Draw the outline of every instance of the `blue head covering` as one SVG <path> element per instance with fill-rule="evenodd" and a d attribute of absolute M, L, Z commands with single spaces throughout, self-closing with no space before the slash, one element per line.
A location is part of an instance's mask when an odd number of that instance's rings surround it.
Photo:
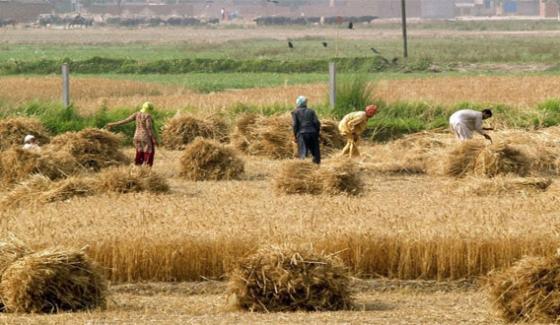
<path fill-rule="evenodd" d="M 299 96 L 296 101 L 296 106 L 299 107 L 306 107 L 307 105 L 307 98 L 304 96 Z"/>

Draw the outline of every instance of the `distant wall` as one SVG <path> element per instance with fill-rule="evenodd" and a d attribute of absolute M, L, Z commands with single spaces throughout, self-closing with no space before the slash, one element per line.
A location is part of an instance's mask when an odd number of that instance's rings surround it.
<path fill-rule="evenodd" d="M 543 0 L 540 4 L 540 16 L 546 18 L 558 17 L 558 5 L 554 3 L 545 1 Z"/>
<path fill-rule="evenodd" d="M 10 1 L 0 1 L 0 19 L 14 19 L 18 23 L 25 23 L 34 22 L 37 18 L 38 15 L 51 13 L 54 9 L 53 5 L 46 3 L 22 3 Z"/>

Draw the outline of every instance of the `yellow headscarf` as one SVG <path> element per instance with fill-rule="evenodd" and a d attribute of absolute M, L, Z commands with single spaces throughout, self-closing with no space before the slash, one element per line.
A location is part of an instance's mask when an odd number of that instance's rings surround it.
<path fill-rule="evenodd" d="M 154 110 L 155 109 L 153 104 L 150 102 L 145 102 L 142 106 L 141 110 L 139 110 L 143 113 L 152 113 Z"/>

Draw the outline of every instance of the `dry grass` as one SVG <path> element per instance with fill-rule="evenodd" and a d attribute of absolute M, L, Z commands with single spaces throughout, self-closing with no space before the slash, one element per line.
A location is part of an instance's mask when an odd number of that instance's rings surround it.
<path fill-rule="evenodd" d="M 28 254 L 16 260 L 4 270 L 0 284 L 0 291 L 6 310 L 10 312 L 43 313 L 53 313 L 61 311 L 76 311 L 105 306 L 106 284 L 100 269 L 81 251 L 58 249 L 49 249 Z"/>
<path fill-rule="evenodd" d="M 322 85 L 300 85 L 270 88 L 259 88 L 240 90 L 231 90 L 215 93 L 203 94 L 182 88 L 134 81 L 123 81 L 100 78 L 84 78 L 74 77 L 71 90 L 74 104 L 82 113 L 93 114 L 102 106 L 113 107 L 136 107 L 148 98 L 158 107 L 164 110 L 174 111 L 185 108 L 186 106 L 198 108 L 200 112 L 215 113 L 239 104 L 247 104 L 261 106 L 281 105 L 292 106 L 294 99 L 301 94 L 307 94 L 310 101 L 317 103 L 324 101 L 326 91 L 326 87 Z M 21 105 L 30 101 L 39 101 L 58 102 L 60 98 L 60 78 L 48 77 L 33 78 L 21 77 L 1 77 L 0 82 L 0 98 L 7 104 L 14 106 Z"/>
<path fill-rule="evenodd" d="M 110 107 L 135 107 L 148 97 L 158 107 L 173 111 L 184 108 L 186 102 L 191 107 L 196 107 L 205 112 L 217 112 L 240 103 L 256 105 L 272 105 L 277 104 L 289 106 L 293 105 L 293 99 L 300 94 L 306 94 L 311 102 L 318 103 L 324 102 L 327 90 L 325 86 L 320 84 L 238 90 L 230 90 L 216 93 L 202 94 L 174 86 L 155 85 L 151 83 L 94 78 L 84 78 L 74 77 L 72 84 L 73 102 L 82 112 L 93 113 L 104 104 Z M 442 105 L 454 105 L 459 102 L 474 102 L 491 104 L 502 103 L 524 110 L 531 109 L 537 104 L 551 98 L 560 84 L 560 76 L 515 76 L 493 77 L 469 76 L 467 77 L 448 77 L 388 80 L 379 81 L 374 86 L 375 97 L 390 103 L 401 101 L 422 101 Z M 9 105 L 16 106 L 34 100 L 58 102 L 60 79 L 48 77 L 33 78 L 21 77 L 2 77 L 0 81 L 0 98 Z M 512 91 L 512 89 L 528 89 L 532 92 Z"/>
<path fill-rule="evenodd" d="M 222 323 L 267 324 L 314 324 L 333 323 L 356 324 L 368 323 L 383 324 L 443 324 L 447 325 L 468 324 L 497 324 L 501 321 L 488 312 L 487 299 L 483 292 L 459 288 L 455 289 L 456 283 L 436 283 L 425 281 L 404 282 L 392 281 L 365 281 L 359 285 L 361 289 L 355 295 L 358 308 L 348 311 L 324 312 L 268 313 L 233 312 L 224 309 L 224 300 L 225 283 L 213 281 L 203 282 L 163 283 L 145 283 L 113 285 L 109 287 L 110 297 L 107 302 L 107 308 L 94 310 L 83 313 L 62 313 L 53 315 L 35 314 L 1 314 L 0 319 L 7 324 L 23 324 L 38 323 L 47 325 L 97 323 L 125 323 L 129 324 L 152 323 L 178 324 L 195 323 L 207 324 Z"/>
<path fill-rule="evenodd" d="M 459 185 L 459 190 L 457 184 L 453 184 L 451 190 L 456 191 L 458 190 L 466 195 L 477 195 L 481 196 L 492 195 L 509 195 L 530 194 L 534 194 L 547 191 L 554 181 L 549 178 L 532 178 L 510 177 L 497 177 L 490 179 L 483 179 L 475 177 L 471 177 Z"/>
<path fill-rule="evenodd" d="M 244 310 L 266 312 L 307 311 L 329 311 L 350 309 L 353 303 L 350 285 L 350 278 L 347 270 L 341 261 L 334 256 L 316 252 L 309 248 L 297 248 L 284 245 L 264 247 L 254 254 L 240 261 L 229 276 L 229 282 L 228 291 L 235 301 L 235 306 Z"/>
<path fill-rule="evenodd" d="M 222 180 L 231 180 L 240 179 L 244 171 L 244 161 L 238 157 L 238 153 L 233 149 L 212 141 L 201 138 L 197 138 L 194 142 L 187 146 L 182 155 L 180 161 L 181 176 L 191 181 Z"/>
<path fill-rule="evenodd" d="M 490 295 L 490 300 L 496 310 L 502 318 L 509 322 L 516 322 L 523 321 L 545 323 L 556 323 L 560 314 L 560 259 L 556 256 L 548 257 L 525 257 L 517 262 L 510 268 L 494 272 L 488 277 L 488 288 Z"/>
<path fill-rule="evenodd" d="M 496 103 L 501 103 L 524 109 L 531 107 L 547 99 L 555 98 L 556 89 L 560 86 L 560 77 L 556 76 L 503 76 L 499 77 L 489 76 L 477 76 L 475 77 L 447 77 L 414 79 L 384 80 L 376 84 L 373 91 L 375 96 L 391 103 L 402 101 L 423 101 L 435 104 L 448 105 L 454 105 L 460 102 Z M 522 91 L 527 86 L 530 92 Z"/>

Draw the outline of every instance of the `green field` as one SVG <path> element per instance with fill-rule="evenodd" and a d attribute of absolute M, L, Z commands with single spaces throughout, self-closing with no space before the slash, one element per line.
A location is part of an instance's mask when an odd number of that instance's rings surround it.
<path fill-rule="evenodd" d="M 135 43 L 102 45 L 92 44 L 85 45 L 71 44 L 62 46 L 55 44 L 8 44 L 0 45 L 0 64 L 12 60 L 25 61 L 70 59 L 75 60 L 84 60 L 96 57 L 119 59 L 130 59 L 144 62 L 149 61 L 183 59 L 215 59 L 254 60 L 261 59 L 294 61 L 316 59 L 328 59 L 336 57 L 374 57 L 371 47 L 379 51 L 381 55 L 389 59 L 402 56 L 402 42 L 399 38 L 367 40 L 339 40 L 319 37 L 312 39 L 306 38 L 292 40 L 295 49 L 288 48 L 287 41 L 262 39 L 229 41 L 224 43 L 194 43 L 148 44 Z M 478 63 L 544 63 L 553 64 L 560 62 L 560 39 L 556 36 L 528 36 L 524 35 L 502 36 L 450 36 L 443 35 L 439 38 L 436 33 L 435 37 L 411 37 L 409 41 L 410 60 L 428 58 L 437 64 Z M 328 47 L 323 47 L 322 41 L 328 42 Z"/>

